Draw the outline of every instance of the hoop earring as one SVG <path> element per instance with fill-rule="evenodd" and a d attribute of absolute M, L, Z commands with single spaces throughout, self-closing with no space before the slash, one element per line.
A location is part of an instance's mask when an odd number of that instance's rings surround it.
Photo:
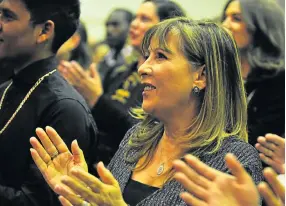
<path fill-rule="evenodd" d="M 192 92 L 195 96 L 199 96 L 200 92 L 200 91 L 199 87 L 195 86 L 194 86 L 192 90 Z"/>

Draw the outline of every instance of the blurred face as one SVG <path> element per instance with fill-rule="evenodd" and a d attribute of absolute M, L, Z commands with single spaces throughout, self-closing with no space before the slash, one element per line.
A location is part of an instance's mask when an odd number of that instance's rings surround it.
<path fill-rule="evenodd" d="M 136 14 L 136 18 L 132 21 L 129 34 L 130 34 L 130 41 L 132 46 L 138 49 L 139 49 L 143 40 L 143 38 L 147 30 L 149 29 L 160 21 L 159 17 L 157 16 L 156 9 L 156 5 L 151 2 L 146 2 L 142 4 L 141 4 Z"/>
<path fill-rule="evenodd" d="M 38 27 L 33 27 L 30 21 L 30 14 L 21 0 L 3 0 L 0 4 L 0 60 L 11 59 L 22 57 L 22 58 L 33 54 L 35 51 L 37 37 L 36 28 Z"/>
<path fill-rule="evenodd" d="M 174 35 L 169 35 L 168 40 L 168 47 L 170 51 L 166 51 L 158 47 L 158 39 L 152 39 L 149 51 L 148 57 L 144 63 L 140 67 L 138 71 L 144 86 L 142 107 L 144 111 L 159 118 L 169 113 L 173 113 L 179 110 L 190 107 L 191 92 L 193 87 L 193 74 L 191 66 L 183 54 L 178 48 L 177 44 L 178 40 Z"/>
<path fill-rule="evenodd" d="M 225 12 L 225 18 L 223 22 L 223 26 L 230 30 L 236 42 L 239 49 L 243 49 L 247 47 L 251 42 L 252 40 L 252 36 L 248 30 L 246 25 L 242 18 L 242 15 L 239 1 L 235 0 L 230 3 Z"/>
<path fill-rule="evenodd" d="M 114 11 L 109 17 L 106 23 L 106 38 L 108 45 L 112 48 L 118 48 L 123 46 L 125 42 L 128 35 L 129 28 L 129 24 L 126 18 L 126 14 L 124 12 L 118 11 Z"/>

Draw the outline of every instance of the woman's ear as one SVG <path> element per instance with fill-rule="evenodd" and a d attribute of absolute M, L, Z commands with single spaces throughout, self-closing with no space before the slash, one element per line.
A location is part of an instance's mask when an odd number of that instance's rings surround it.
<path fill-rule="evenodd" d="M 204 65 L 200 67 L 195 73 L 194 86 L 196 86 L 201 90 L 205 88 L 206 86 L 206 69 L 205 65 Z"/>
<path fill-rule="evenodd" d="M 40 28 L 38 29 L 40 30 L 38 34 L 37 41 L 38 44 L 40 44 L 47 41 L 52 39 L 54 36 L 54 32 L 55 26 L 53 21 L 49 20 L 44 23 L 39 25 Z"/>

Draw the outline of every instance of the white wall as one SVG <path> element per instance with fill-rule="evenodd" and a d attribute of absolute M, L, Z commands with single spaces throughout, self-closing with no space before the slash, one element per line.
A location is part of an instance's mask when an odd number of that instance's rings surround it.
<path fill-rule="evenodd" d="M 105 32 L 104 23 L 106 18 L 112 9 L 119 7 L 128 9 L 135 13 L 140 4 L 143 0 L 81 0 L 82 10 L 82 19 L 85 23 L 88 29 L 89 37 L 90 42 L 98 41 L 104 38 Z M 222 9 L 227 0 L 173 0 L 180 4 L 184 8 L 188 15 L 190 17 L 194 19 L 207 18 L 211 18 L 221 14 Z"/>

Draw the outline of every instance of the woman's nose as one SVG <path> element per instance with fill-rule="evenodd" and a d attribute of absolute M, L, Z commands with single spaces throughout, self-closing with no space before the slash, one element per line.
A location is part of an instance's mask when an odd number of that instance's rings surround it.
<path fill-rule="evenodd" d="M 152 71 L 152 70 L 147 64 L 146 66 L 144 62 L 138 69 L 138 73 L 141 78 L 145 77 L 143 76 L 151 75 Z"/>

